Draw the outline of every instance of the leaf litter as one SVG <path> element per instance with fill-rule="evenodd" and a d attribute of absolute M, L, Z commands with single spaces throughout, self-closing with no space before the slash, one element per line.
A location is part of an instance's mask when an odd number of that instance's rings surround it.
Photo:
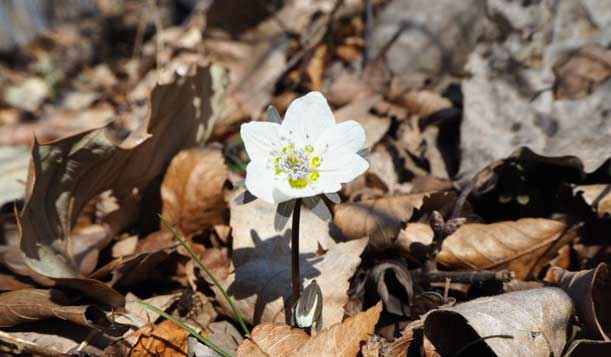
<path fill-rule="evenodd" d="M 611 109 L 607 100 L 611 90 L 610 14 L 604 0 L 579 0 L 571 2 L 453 1 L 289 1 L 238 3 L 234 1 L 182 2 L 98 1 L 89 7 L 81 2 L 65 17 L 20 4 L 0 5 L 0 14 L 30 10 L 30 20 L 0 31 L 0 186 L 0 351 L 11 354 L 116 356 L 214 356 L 218 354 L 171 320 L 140 305 L 143 301 L 189 326 L 233 356 L 319 355 L 324 356 L 589 356 L 610 354 L 611 318 L 608 310 L 611 215 Z M 325 201 L 334 218 L 325 223 L 306 207 L 301 214 L 301 283 L 306 286 L 315 281 L 322 293 L 321 330 L 291 327 L 290 228 L 274 228 L 275 207 L 259 200 L 238 206 L 247 159 L 238 126 L 251 120 L 271 120 L 266 113 L 271 103 L 283 114 L 292 100 L 314 90 L 324 93 L 338 121 L 355 120 L 366 130 L 369 170 Z M 252 333 L 245 335 L 221 292 L 160 222 L 159 213 L 170 222 L 228 292 Z M 39 22 L 53 29 L 42 32 Z"/>

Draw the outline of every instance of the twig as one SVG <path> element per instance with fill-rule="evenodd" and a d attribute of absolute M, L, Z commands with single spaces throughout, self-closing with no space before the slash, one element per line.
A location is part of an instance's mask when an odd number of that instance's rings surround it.
<path fill-rule="evenodd" d="M 420 270 L 418 271 L 411 271 L 417 281 L 421 283 L 444 282 L 450 278 L 452 283 L 482 284 L 488 282 L 509 282 L 512 278 L 512 273 L 507 270 L 502 270 L 497 272 L 486 270 L 467 272 L 433 271 Z"/>
<path fill-rule="evenodd" d="M 298 300 L 301 292 L 300 265 L 299 262 L 299 230 L 300 220 L 301 198 L 296 199 L 292 217 L 291 244 L 291 277 L 293 298 L 295 302 Z"/>

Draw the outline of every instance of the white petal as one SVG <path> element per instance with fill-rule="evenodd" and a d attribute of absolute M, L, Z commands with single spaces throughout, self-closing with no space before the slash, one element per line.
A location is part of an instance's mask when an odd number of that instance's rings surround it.
<path fill-rule="evenodd" d="M 241 125 L 240 133 L 247 153 L 251 160 L 267 160 L 269 157 L 271 152 L 274 148 L 274 146 L 280 143 L 280 136 L 281 128 L 279 124 L 270 122 L 259 122 L 253 121 Z"/>
<path fill-rule="evenodd" d="M 365 131 L 361 125 L 357 122 L 352 120 L 348 120 L 340 123 L 326 130 L 314 145 L 317 153 L 322 155 L 329 154 L 342 154 L 355 153 L 361 149 L 362 149 L 365 143 Z"/>
<path fill-rule="evenodd" d="M 279 180 L 277 185 L 278 189 L 285 195 L 291 198 L 296 198 L 309 197 L 317 195 L 323 193 L 321 189 L 321 185 L 309 183 L 306 187 L 300 188 L 294 188 L 290 186 L 287 179 L 282 179 L 284 180 Z"/>
<path fill-rule="evenodd" d="M 266 202 L 274 204 L 290 200 L 292 198 L 285 194 L 276 187 L 276 182 L 274 179 L 274 171 L 266 166 L 266 163 L 261 161 L 252 161 L 247 165 L 246 172 L 246 176 L 245 185 L 249 192 Z"/>
<path fill-rule="evenodd" d="M 296 99 L 290 104 L 286 112 L 282 127 L 288 130 L 292 136 L 297 136 L 302 143 L 314 143 L 326 129 L 332 127 L 335 123 L 335 119 L 331 110 L 324 96 L 319 92 L 311 92 L 306 95 Z"/>
<path fill-rule="evenodd" d="M 319 168 L 320 176 L 320 181 L 336 183 L 344 183 L 349 182 L 365 172 L 369 167 L 369 163 L 363 158 L 355 153 L 350 154 L 344 153 L 332 153 L 330 152 L 322 157 L 321 164 Z M 335 191 L 324 191 L 327 192 L 337 192 Z M 330 185 L 330 183 L 326 183 L 326 185 Z"/>

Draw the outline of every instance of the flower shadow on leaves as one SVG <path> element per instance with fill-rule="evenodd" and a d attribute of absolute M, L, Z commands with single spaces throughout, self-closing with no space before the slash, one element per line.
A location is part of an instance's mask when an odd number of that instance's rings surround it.
<path fill-rule="evenodd" d="M 235 279 L 228 288 L 228 293 L 238 301 L 254 295 L 258 295 L 254 306 L 253 321 L 254 325 L 261 322 L 266 306 L 279 298 L 283 299 L 285 313 L 289 311 L 288 306 L 288 300 L 291 294 L 290 265 L 290 248 L 289 244 L 292 230 L 288 229 L 281 235 L 277 235 L 264 239 L 254 230 L 249 230 L 255 247 L 238 248 L 232 253 L 235 266 Z M 300 254 L 301 278 L 302 284 L 305 279 L 313 279 L 320 275 L 320 271 L 314 266 L 324 258 L 316 256 L 315 252 Z"/>

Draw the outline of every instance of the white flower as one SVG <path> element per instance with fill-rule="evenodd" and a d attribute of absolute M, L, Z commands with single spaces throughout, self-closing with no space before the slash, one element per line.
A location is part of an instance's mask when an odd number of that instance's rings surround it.
<path fill-rule="evenodd" d="M 270 122 L 249 122 L 241 126 L 241 136 L 248 154 L 251 160 L 246 169 L 246 187 L 253 195 L 270 203 L 280 203 L 293 199 L 340 191 L 342 183 L 349 182 L 367 170 L 370 164 L 357 153 L 365 145 L 365 131 L 358 122 L 350 120 L 337 124 L 325 97 L 320 92 L 312 92 L 295 100 L 291 103 L 281 124 Z"/>

